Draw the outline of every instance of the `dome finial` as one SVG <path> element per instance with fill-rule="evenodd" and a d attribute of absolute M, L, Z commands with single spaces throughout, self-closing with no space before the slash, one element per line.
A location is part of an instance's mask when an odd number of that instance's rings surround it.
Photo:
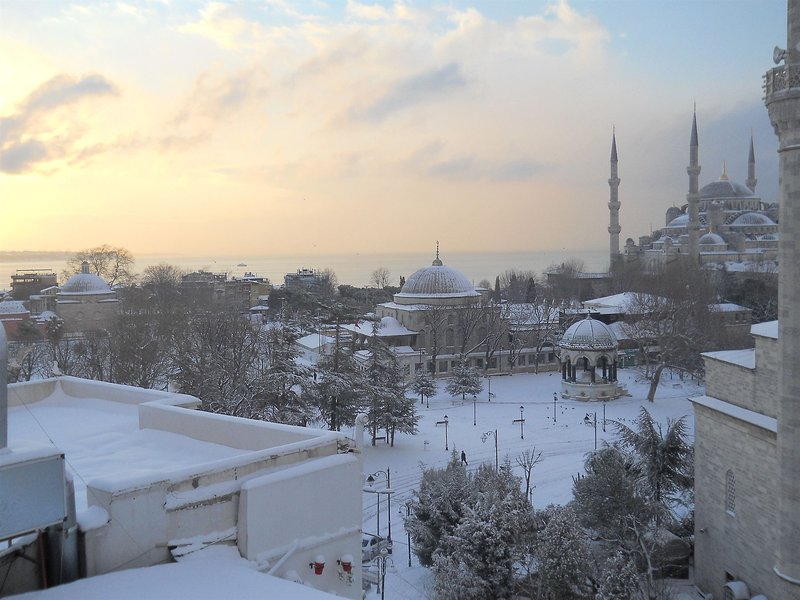
<path fill-rule="evenodd" d="M 439 256 L 439 242 L 437 239 L 436 244 L 436 255 L 435 259 L 432 264 L 434 266 L 443 266 L 443 264 Z"/>
<path fill-rule="evenodd" d="M 729 180 L 729 177 L 727 173 L 727 168 L 726 161 L 723 161 L 723 170 L 721 175 L 720 178 L 721 181 L 725 181 Z"/>
<path fill-rule="evenodd" d="M 81 273 L 85 274 L 89 274 L 89 264 L 88 262 L 84 260 L 81 264 Z"/>

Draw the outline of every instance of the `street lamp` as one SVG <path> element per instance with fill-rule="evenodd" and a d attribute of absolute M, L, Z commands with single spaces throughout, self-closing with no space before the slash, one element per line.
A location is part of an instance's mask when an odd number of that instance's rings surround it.
<path fill-rule="evenodd" d="M 495 454 L 496 471 L 499 471 L 499 463 L 498 444 L 498 440 L 497 429 L 492 431 L 488 431 L 483 434 L 481 438 L 484 444 L 490 436 L 494 436 Z"/>
<path fill-rule="evenodd" d="M 377 526 L 377 535 L 380 536 L 380 494 L 385 493 L 387 497 L 388 525 L 388 534 L 387 539 L 391 544 L 391 494 L 394 492 L 391 490 L 390 473 L 390 469 L 388 466 L 386 471 L 378 471 L 368 476 L 366 481 L 370 489 L 366 489 L 364 490 L 370 493 L 376 493 L 378 497 Z M 372 490 L 377 477 L 383 476 L 386 481 L 386 488 L 382 490 L 380 489 Z"/>
<path fill-rule="evenodd" d="M 557 393 L 553 392 L 553 415 L 554 425 L 557 421 L 556 414 L 557 396 Z"/>
<path fill-rule="evenodd" d="M 473 426 L 476 426 L 476 396 L 477 395 L 473 394 Z"/>
<path fill-rule="evenodd" d="M 448 430 L 449 420 L 447 415 L 445 415 L 444 418 L 445 431 L 446 447 L 445 446 L 446 451 L 449 450 L 448 434 Z"/>
<path fill-rule="evenodd" d="M 393 560 L 387 556 L 391 551 L 391 543 L 388 548 L 382 548 L 378 556 L 376 556 L 373 560 L 376 564 L 378 568 L 378 591 L 381 596 L 381 600 L 384 600 L 385 588 L 385 578 L 387 567 L 387 562 L 393 564 Z"/>
<path fill-rule="evenodd" d="M 520 436 L 524 441 L 524 425 L 525 421 L 524 416 L 524 406 L 520 405 L 519 410 L 520 408 L 520 418 L 512 421 L 515 423 L 520 423 Z"/>

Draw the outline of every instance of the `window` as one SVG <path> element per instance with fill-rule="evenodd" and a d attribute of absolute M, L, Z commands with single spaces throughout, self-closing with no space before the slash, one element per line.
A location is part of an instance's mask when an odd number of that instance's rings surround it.
<path fill-rule="evenodd" d="M 735 476 L 732 470 L 728 470 L 726 474 L 726 495 L 725 504 L 726 512 L 731 515 L 735 515 Z"/>
<path fill-rule="evenodd" d="M 476 367 L 481 368 L 483 368 L 483 359 L 481 358 L 476 358 L 475 361 Z"/>
<path fill-rule="evenodd" d="M 452 325 L 454 322 L 454 315 L 452 314 L 448 314 L 447 321 L 448 325 Z"/>
<path fill-rule="evenodd" d="M 454 338 L 454 332 L 451 328 L 446 331 L 446 345 L 449 346 L 454 346 L 455 343 Z"/>
<path fill-rule="evenodd" d="M 456 369 L 458 366 L 458 361 L 452 360 L 454 361 L 450 361 L 450 368 L 452 369 Z"/>
<path fill-rule="evenodd" d="M 419 372 L 422 371 L 423 367 L 423 363 L 416 363 L 415 366 L 415 372 Z"/>
<path fill-rule="evenodd" d="M 447 372 L 448 368 L 448 364 L 447 361 L 439 361 L 439 372 Z"/>
<path fill-rule="evenodd" d="M 497 368 L 497 357 L 490 357 L 488 361 L 488 368 L 493 369 Z"/>

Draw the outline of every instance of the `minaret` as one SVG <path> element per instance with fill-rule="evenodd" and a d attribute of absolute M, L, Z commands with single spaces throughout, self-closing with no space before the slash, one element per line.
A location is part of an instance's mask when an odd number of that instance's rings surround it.
<path fill-rule="evenodd" d="M 777 408 L 777 491 L 778 518 L 775 525 L 777 542 L 774 571 L 777 578 L 776 593 L 770 597 L 800 599 L 800 370 L 796 366 L 800 352 L 800 72 L 800 0 L 788 0 L 787 51 L 783 53 L 776 47 L 775 62 L 785 60 L 785 64 L 772 69 L 765 74 L 765 101 L 771 122 L 779 139 L 779 289 L 778 296 L 779 318 Z"/>
<path fill-rule="evenodd" d="M 700 226 L 699 217 L 699 175 L 701 168 L 698 161 L 699 148 L 696 118 L 696 108 L 694 109 L 690 142 L 690 160 L 687 168 L 687 172 L 689 176 L 689 191 L 687 195 L 688 211 L 689 220 L 687 225 L 689 240 L 689 258 L 695 262 L 699 262 L 699 230 Z"/>
<path fill-rule="evenodd" d="M 619 215 L 620 203 L 618 197 L 618 191 L 620 180 L 618 177 L 618 160 L 615 134 L 615 130 L 612 130 L 612 141 L 610 161 L 610 178 L 607 180 L 610 188 L 610 197 L 608 205 L 610 212 L 610 223 L 608 230 L 610 237 L 610 268 L 613 268 L 620 257 L 619 240 L 619 236 L 621 229 L 619 222 Z"/>
<path fill-rule="evenodd" d="M 746 181 L 747 186 L 754 194 L 756 188 L 757 180 L 755 174 L 755 165 L 754 148 L 752 132 L 751 131 L 750 142 L 748 164 L 748 177 Z"/>

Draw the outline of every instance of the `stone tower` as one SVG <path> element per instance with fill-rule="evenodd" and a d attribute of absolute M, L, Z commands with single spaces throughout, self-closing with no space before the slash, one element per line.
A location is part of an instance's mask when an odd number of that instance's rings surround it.
<path fill-rule="evenodd" d="M 780 211 L 779 234 L 779 313 L 777 419 L 778 499 L 777 544 L 774 571 L 780 598 L 793 599 L 800 598 L 800 370 L 793 368 L 800 353 L 800 0 L 788 0 L 787 51 L 783 52 L 776 48 L 775 58 L 777 63 L 783 60 L 785 64 L 772 69 L 765 74 L 765 101 L 771 122 L 779 139 L 779 199 Z"/>
<path fill-rule="evenodd" d="M 619 223 L 619 215 L 620 203 L 618 197 L 618 191 L 620 180 L 618 177 L 618 160 L 615 134 L 615 130 L 612 134 L 612 143 L 610 161 L 610 177 L 608 181 L 610 189 L 610 197 L 608 205 L 610 212 L 610 223 L 608 230 L 610 237 L 610 266 L 613 267 L 620 258 L 619 237 L 621 230 Z"/>
<path fill-rule="evenodd" d="M 756 188 L 757 180 L 755 174 L 755 167 L 754 146 L 752 133 L 751 132 L 750 141 L 748 164 L 748 177 L 745 183 L 750 190 L 754 193 Z"/>
<path fill-rule="evenodd" d="M 687 195 L 688 213 L 689 217 L 687 227 L 689 239 L 689 248 L 688 252 L 690 260 L 699 262 L 699 230 L 700 226 L 699 215 L 699 174 L 701 169 L 698 158 L 699 150 L 696 117 L 696 109 L 693 114 L 690 144 L 690 160 L 687 168 L 687 172 L 689 176 L 689 191 Z"/>

